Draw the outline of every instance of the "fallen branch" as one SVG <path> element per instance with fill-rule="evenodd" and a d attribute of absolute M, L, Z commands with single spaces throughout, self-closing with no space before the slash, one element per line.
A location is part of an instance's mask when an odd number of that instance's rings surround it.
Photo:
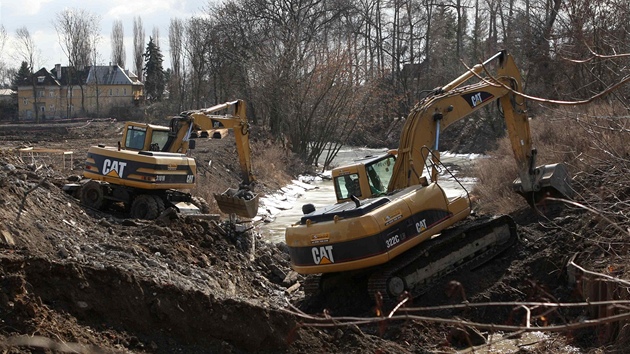
<path fill-rule="evenodd" d="M 46 179 L 44 178 L 43 178 L 38 182 L 39 183 L 25 192 L 20 205 L 16 219 L 16 222 L 19 222 L 20 217 L 22 212 L 23 211 L 27 196 L 32 192 L 38 188 L 44 183 Z"/>

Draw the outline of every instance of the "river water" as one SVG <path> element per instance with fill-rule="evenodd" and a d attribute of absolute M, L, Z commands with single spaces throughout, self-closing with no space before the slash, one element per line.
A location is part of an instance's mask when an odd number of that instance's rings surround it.
<path fill-rule="evenodd" d="M 285 229 L 292 224 L 299 221 L 302 216 L 302 205 L 309 203 L 313 204 L 317 209 L 336 202 L 333 184 L 331 180 L 319 177 L 315 178 L 307 177 L 295 184 L 284 188 L 283 192 L 275 195 L 262 198 L 260 211 L 263 215 L 267 215 L 274 220 L 268 223 L 261 223 L 257 228 L 264 238 L 275 243 L 284 241 Z M 441 185 L 448 197 L 453 197 L 466 194 L 466 189 L 470 190 L 476 181 L 472 178 L 466 177 L 458 177 L 458 172 L 462 166 L 469 165 L 481 155 L 471 154 L 452 154 L 444 151 L 441 155 L 441 160 L 456 177 L 459 183 L 444 170 L 440 175 L 439 180 Z M 385 153 L 388 149 L 374 149 L 349 147 L 341 150 L 333 162 L 333 166 L 342 166 L 370 155 L 379 155 Z M 267 210 L 271 210 L 270 214 Z"/>

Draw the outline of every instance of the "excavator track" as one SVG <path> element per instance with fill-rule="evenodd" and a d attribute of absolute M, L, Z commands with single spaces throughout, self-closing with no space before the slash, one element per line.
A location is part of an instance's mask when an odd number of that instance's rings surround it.
<path fill-rule="evenodd" d="M 385 265 L 371 275 L 368 281 L 368 292 L 373 299 L 376 294 L 381 295 L 385 303 L 394 303 L 402 293 L 407 292 L 414 298 L 423 295 L 438 281 L 447 275 L 465 269 L 473 269 L 482 265 L 508 248 L 516 242 L 518 238 L 514 221 L 509 216 L 505 215 L 494 219 L 486 218 L 481 218 L 472 222 L 465 222 L 460 226 L 443 231 L 441 235 L 419 245 Z"/>

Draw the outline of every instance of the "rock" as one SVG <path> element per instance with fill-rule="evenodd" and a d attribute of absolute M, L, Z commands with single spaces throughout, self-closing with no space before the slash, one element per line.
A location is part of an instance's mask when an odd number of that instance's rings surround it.
<path fill-rule="evenodd" d="M 290 270 L 284 278 L 282 282 L 282 285 L 286 286 L 290 286 L 291 284 L 295 284 L 297 281 L 299 276 L 298 273 L 292 270 Z"/>
<path fill-rule="evenodd" d="M 104 218 L 103 218 L 99 220 L 98 224 L 101 226 L 108 228 L 112 226 L 111 223 L 110 223 Z"/>
<path fill-rule="evenodd" d="M 279 278 L 284 280 L 287 276 L 285 272 L 276 265 L 274 264 L 272 264 L 270 268 L 273 274 L 275 275 Z"/>
<path fill-rule="evenodd" d="M 2 229 L 1 231 L 0 229 L 0 242 L 1 242 L 8 245 L 15 245 L 15 242 L 11 234 L 6 230 Z"/>
<path fill-rule="evenodd" d="M 296 283 L 286 289 L 285 291 L 287 294 L 291 294 L 299 289 L 301 285 L 299 282 L 296 282 Z"/>
<path fill-rule="evenodd" d="M 477 329 L 467 326 L 462 327 L 452 327 L 449 332 L 448 339 L 450 343 L 454 346 L 459 347 L 467 347 L 471 345 L 475 346 L 484 344 L 486 343 L 486 339 Z"/>
<path fill-rule="evenodd" d="M 124 226 L 138 226 L 140 225 L 136 222 L 130 219 L 124 219 L 121 224 Z"/>

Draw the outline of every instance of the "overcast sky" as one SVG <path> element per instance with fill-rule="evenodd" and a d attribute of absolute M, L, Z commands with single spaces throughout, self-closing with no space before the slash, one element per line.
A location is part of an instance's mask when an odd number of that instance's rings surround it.
<path fill-rule="evenodd" d="M 98 50 L 99 54 L 99 64 L 107 65 L 111 60 L 111 34 L 113 20 L 122 20 L 125 34 L 124 42 L 126 49 L 126 67 L 133 70 L 133 20 L 135 16 L 141 16 L 143 23 L 147 42 L 152 34 L 154 26 L 159 28 L 160 47 L 164 56 L 164 68 L 170 68 L 168 45 L 168 29 L 171 18 L 187 19 L 195 15 L 201 15 L 204 7 L 209 2 L 202 0 L 81 0 L 0 0 L 0 24 L 4 26 L 9 37 L 15 37 L 16 29 L 26 26 L 34 40 L 40 53 L 40 58 L 35 65 L 39 68 L 43 66 L 50 70 L 57 62 L 67 66 L 67 60 L 59 44 L 58 38 L 53 23 L 56 14 L 67 8 L 84 8 L 100 17 L 101 39 Z M 13 43 L 7 43 L 0 59 L 9 65 L 18 68 L 21 60 L 15 56 Z"/>

